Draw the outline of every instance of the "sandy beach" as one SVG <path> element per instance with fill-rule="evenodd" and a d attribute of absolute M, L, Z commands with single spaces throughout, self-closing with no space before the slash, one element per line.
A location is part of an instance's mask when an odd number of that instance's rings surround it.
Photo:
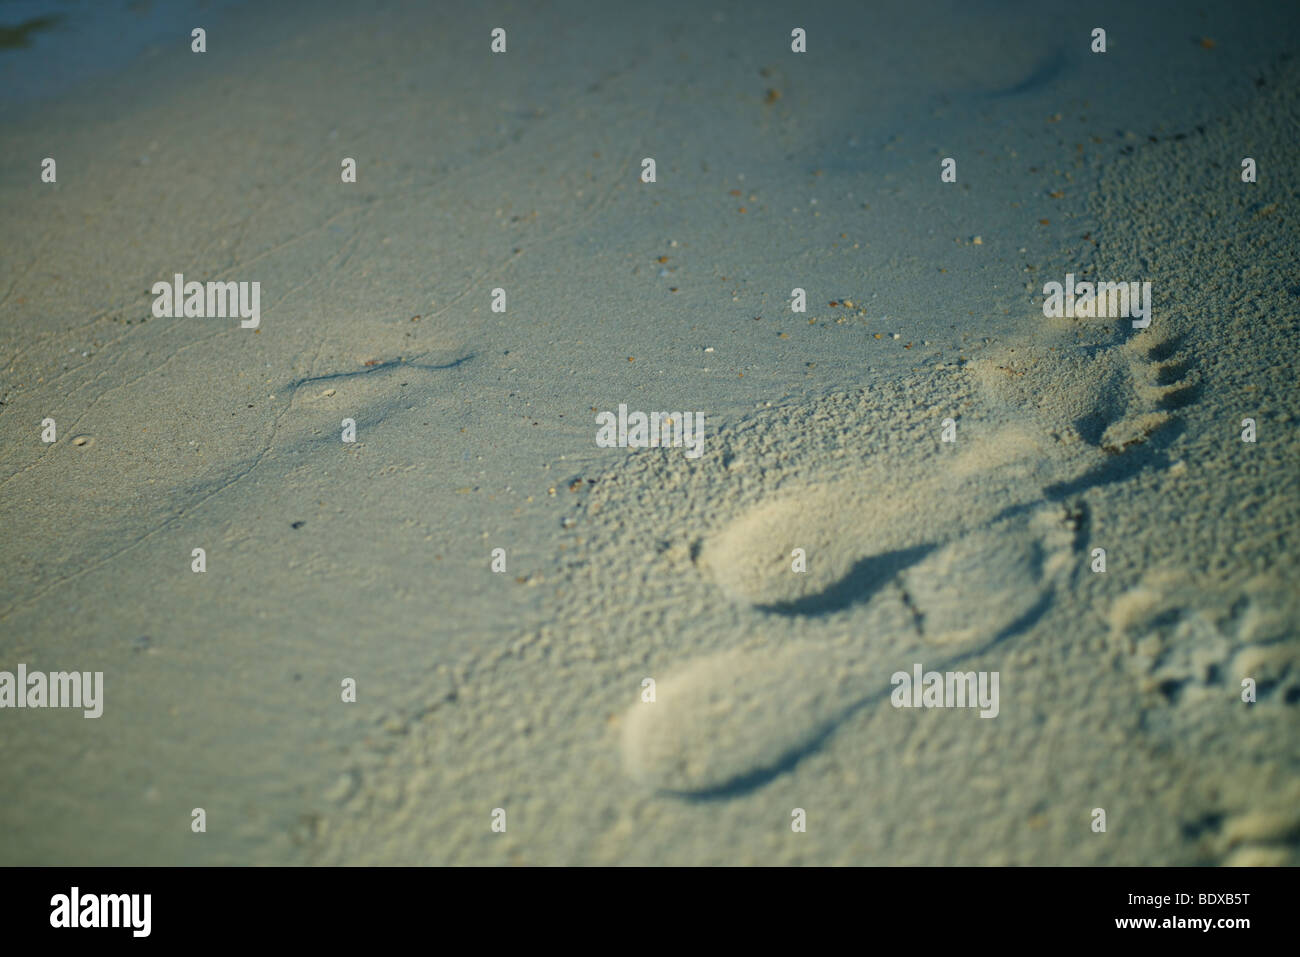
<path fill-rule="evenodd" d="M 0 864 L 1293 865 L 1300 862 L 1300 277 L 1296 277 L 1300 14 L 1282 4 L 956 2 L 863 4 L 381 3 L 220 4 L 85 23 L 73 12 L 0 50 L 0 293 L 0 672 L 102 674 L 102 713 L 6 701 L 0 674 Z M 1149 285 L 1150 316 L 1045 313 L 1046 285 Z M 942 708 L 900 699 L 900 681 L 929 672 L 996 676 L 997 702 Z M 187 314 L 185 282 L 259 284 L 258 316 Z M 92 70 L 83 56 L 120 34 L 114 55 Z"/>

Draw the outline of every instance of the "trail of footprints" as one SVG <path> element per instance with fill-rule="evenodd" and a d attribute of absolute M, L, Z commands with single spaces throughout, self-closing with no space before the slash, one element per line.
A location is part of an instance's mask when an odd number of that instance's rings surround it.
<path fill-rule="evenodd" d="M 749 420 L 717 436 L 716 454 L 697 464 L 661 455 L 635 455 L 601 478 L 588 498 L 575 503 L 576 530 L 590 545 L 565 576 L 568 623 L 535 636 L 558 661 L 605 661 L 595 648 L 618 649 L 624 663 L 586 665 L 609 695 L 594 708 L 624 708 L 609 724 L 622 769 L 635 787 L 684 801 L 724 801 L 753 791 L 794 769 L 832 737 L 862 726 L 848 719 L 866 708 L 889 708 L 890 675 L 920 661 L 927 670 L 948 671 L 1033 628 L 1059 591 L 1071 590 L 1089 575 L 1087 491 L 1168 465 L 1165 451 L 1180 429 L 1178 414 L 1198 393 L 1197 371 L 1181 352 L 1181 339 L 1147 330 L 1098 347 L 1077 347 L 1064 335 L 1002 349 L 956 370 L 932 370 L 881 389 L 837 394 Z M 1244 669 L 1261 676 L 1260 701 L 1276 708 L 1300 697 L 1300 666 L 1283 641 L 1296 600 L 1278 603 L 1278 583 L 1256 582 L 1246 602 L 1197 598 L 1201 585 L 1184 575 L 1164 579 L 1153 572 L 1109 610 L 1110 634 L 1136 688 L 1192 704 Z M 1232 800 L 1199 840 L 1214 859 L 1252 862 L 1287 855 L 1295 815 L 1258 812 L 1249 800 Z M 649 653 L 657 700 L 626 702 L 628 662 L 664 641 L 647 639 L 646 627 L 670 633 L 698 614 L 723 637 L 713 652 L 690 658 L 699 631 L 676 644 L 683 659 Z M 342 833 L 366 836 L 366 802 L 390 797 L 384 774 L 350 791 Z M 1187 712 L 1146 711 L 1149 731 L 1166 736 L 1183 732 Z M 403 728 L 418 756 L 439 752 L 415 720 Z M 567 746 L 580 752 L 592 738 L 573 709 Z M 654 527 L 661 513 L 651 504 L 666 493 L 677 497 L 672 526 Z M 487 702 L 499 693 L 487 674 L 460 683 Z M 940 416 L 958 417 L 958 442 L 939 443 Z M 793 549 L 807 551 L 807 572 L 791 572 Z M 579 708 L 567 694 L 538 708 Z M 641 602 L 655 595 L 655 614 L 647 618 Z M 1207 621 L 1229 605 L 1231 622 Z M 474 723 L 484 712 L 470 710 L 461 719 Z"/>
<path fill-rule="evenodd" d="M 977 414 L 962 416 L 963 435 L 950 455 L 935 454 L 938 440 L 916 435 L 915 453 L 865 465 L 860 474 L 763 499 L 703 541 L 695 562 L 700 572 L 728 597 L 767 614 L 771 645 L 755 650 L 730 650 L 685 663 L 659 680 L 655 704 L 635 703 L 624 716 L 621 747 L 629 776 L 655 790 L 697 798 L 722 797 L 746 791 L 795 766 L 857 709 L 889 699 L 889 675 L 918 661 L 939 672 L 1031 626 L 1056 590 L 1087 566 L 1082 533 L 1087 511 L 1077 496 L 1089 487 L 1125 477 L 1146 466 L 1135 450 L 1173 433 L 1173 413 L 1197 394 L 1175 340 L 1146 331 L 1117 344 L 1089 350 L 1022 345 L 968 366 L 977 384 Z M 784 640 L 782 624 L 793 615 L 826 619 L 825 642 Z M 807 572 L 793 573 L 791 554 L 799 547 L 808 555 Z"/>

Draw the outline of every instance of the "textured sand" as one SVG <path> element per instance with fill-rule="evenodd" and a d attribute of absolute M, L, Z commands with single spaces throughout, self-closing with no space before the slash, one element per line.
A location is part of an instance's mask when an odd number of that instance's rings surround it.
<path fill-rule="evenodd" d="M 1098 8 L 1118 38 L 1108 70 L 1061 38 L 1094 12 L 1052 26 L 1015 6 L 920 16 L 906 3 L 875 14 L 820 9 L 805 19 L 825 55 L 790 58 L 787 16 L 747 5 L 672 6 L 633 28 L 607 6 L 561 5 L 553 12 L 456 7 L 435 25 L 399 3 L 365 14 L 230 20 L 238 52 L 155 55 L 133 74 L 30 115 L 11 108 L 0 161 L 1 511 L 0 666 L 105 671 L 106 715 L 0 712 L 3 863 L 1296 863 L 1300 800 L 1297 396 L 1295 66 L 1282 58 L 1295 27 L 1216 9 L 1192 27 L 1159 28 L 1173 9 Z M 263 282 L 263 329 L 255 336 L 230 321 L 149 319 L 149 284 L 174 274 Z M 1124 321 L 1043 319 L 1040 290 L 1067 272 L 1154 283 L 1155 321 L 1139 334 Z M 706 455 L 596 448 L 594 409 L 703 409 Z M 1000 715 L 891 708 L 890 674 L 913 666 L 1001 673 Z M 485 31 L 499 19 L 511 28 L 511 53 L 489 60 Z M 59 156 L 58 188 L 34 184 L 35 156 Z M 1138 103 L 1128 92 L 1155 60 L 1167 78 Z M 960 156 L 959 185 L 938 184 L 938 158 Z M 987 16 L 1017 26 L 972 46 Z M 658 157 L 660 183 L 636 182 L 643 155 Z M 1260 183 L 1239 183 L 1241 155 L 1260 160 Z M 359 158 L 359 183 L 337 182 L 343 155 Z M 807 316 L 788 312 L 794 285 L 809 289 Z M 1240 677 L 1259 679 L 1257 704 L 1238 701 Z M 38 442 L 42 417 L 59 421 L 57 445 Z M 208 834 L 189 833 L 194 806 L 209 810 Z M 192 547 L 208 548 L 208 573 L 189 572 Z M 358 445 L 338 441 L 344 415 L 358 422 Z M 491 548 L 508 549 L 507 574 L 489 572 Z M 493 287 L 508 288 L 509 312 L 488 310 Z M 1092 808 L 1107 808 L 1108 833 L 1089 831 Z M 806 549 L 808 573 L 789 573 L 791 549 Z M 358 703 L 338 701 L 346 676 L 358 679 Z M 791 809 L 806 809 L 808 833 L 790 833 Z M 1258 421 L 1257 444 L 1238 440 L 1245 416 Z M 1088 570 L 1096 546 L 1107 548 L 1106 574 Z M 496 807 L 507 809 L 507 833 L 488 829 Z"/>

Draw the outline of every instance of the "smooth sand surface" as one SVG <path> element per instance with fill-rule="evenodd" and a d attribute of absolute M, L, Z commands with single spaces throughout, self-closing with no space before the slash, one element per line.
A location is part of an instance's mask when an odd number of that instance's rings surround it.
<path fill-rule="evenodd" d="M 0 668 L 103 671 L 105 711 L 0 710 L 0 863 L 1190 864 L 1296 863 L 1300 816 L 1300 649 L 1296 233 L 1297 19 L 1274 4 L 1183 4 L 896 3 L 783 10 L 750 3 L 560 4 L 308 5 L 220 12 L 201 57 L 184 37 L 48 102 L 5 104 L 0 132 Z M 1067 274 L 1154 284 L 1152 324 L 1043 317 L 1042 286 Z M 1000 713 L 892 708 L 890 675 L 913 665 L 1000 673 Z M 595 415 L 618 408 L 704 412 L 705 453 L 597 448 Z M 153 282 L 185 278 L 261 282 L 261 322 L 152 316 Z M 1090 54 L 1089 30 L 1108 27 L 1110 52 Z M 508 28 L 508 53 L 487 52 L 492 27 Z M 790 53 L 791 27 L 808 30 L 809 53 Z M 57 184 L 38 181 L 42 157 L 58 159 Z M 1259 182 L 1240 182 L 1241 157 L 1259 161 Z M 958 158 L 958 183 L 939 182 L 944 156 Z M 340 183 L 341 158 L 357 159 L 358 182 Z M 644 156 L 657 159 L 657 183 L 638 181 Z M 791 288 L 807 289 L 808 312 L 791 313 Z M 1241 703 L 1242 677 L 1257 679 L 1258 701 Z M 790 573 L 792 549 L 806 549 L 808 572 Z M 57 420 L 58 442 L 40 442 L 43 418 Z M 791 809 L 807 811 L 807 833 L 791 833 Z M 207 810 L 207 833 L 190 832 L 193 808 Z"/>

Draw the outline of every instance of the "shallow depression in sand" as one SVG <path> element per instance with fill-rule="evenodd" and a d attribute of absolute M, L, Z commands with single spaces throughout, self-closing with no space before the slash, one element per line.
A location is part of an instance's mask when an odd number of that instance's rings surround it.
<path fill-rule="evenodd" d="M 625 716 L 622 746 L 625 769 L 633 779 L 649 787 L 663 791 L 701 794 L 756 783 L 788 767 L 835 727 L 836 723 L 862 694 L 827 649 L 804 643 L 774 650 L 730 651 L 700 659 L 659 681 L 654 703 L 637 702 Z"/>
<path fill-rule="evenodd" d="M 1026 623 L 1043 598 L 1044 541 L 1020 518 L 973 532 L 933 552 L 899 574 L 903 600 L 913 614 L 918 635 L 928 643 L 949 646 L 976 644 L 1001 637 L 1009 628 Z"/>
<path fill-rule="evenodd" d="M 850 489 L 826 485 L 757 506 L 705 543 L 700 560 L 707 575 L 733 597 L 776 610 L 823 611 L 863 598 L 895 573 L 908 552 L 921 544 L 907 534 L 884 503 L 863 503 Z M 796 549 L 802 550 L 804 571 L 795 571 Z M 846 503 L 852 515 L 844 515 Z"/>

